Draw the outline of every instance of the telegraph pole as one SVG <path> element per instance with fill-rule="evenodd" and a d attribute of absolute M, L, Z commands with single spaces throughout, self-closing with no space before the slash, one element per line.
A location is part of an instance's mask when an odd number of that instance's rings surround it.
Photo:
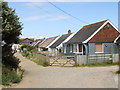
<path fill-rule="evenodd" d="M 118 3 L 118 30 L 120 30 L 120 0 Z M 119 52 L 118 50 L 119 54 L 119 73 L 120 71 L 120 42 L 118 42 L 118 48 Z M 120 86 L 119 83 L 120 85 L 120 81 L 119 78 L 120 80 L 120 75 L 118 75 L 118 90 L 120 90 Z"/>

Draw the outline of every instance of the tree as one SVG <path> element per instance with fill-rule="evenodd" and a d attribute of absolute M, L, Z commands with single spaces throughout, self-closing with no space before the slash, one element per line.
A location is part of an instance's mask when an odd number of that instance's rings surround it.
<path fill-rule="evenodd" d="M 22 24 L 23 23 L 19 22 L 19 18 L 16 14 L 14 9 L 13 11 L 13 9 L 9 7 L 7 2 L 1 2 L 2 8 L 2 12 L 1 16 L 2 20 L 1 18 L 2 22 L 2 40 L 3 42 L 4 40 L 5 44 L 6 45 L 2 46 L 2 64 L 3 64 L 8 67 L 13 68 L 17 69 L 16 68 L 18 67 L 19 61 L 19 60 L 14 57 L 12 51 L 12 49 L 11 48 L 13 43 L 17 43 L 19 36 L 21 33 L 22 28 Z"/>

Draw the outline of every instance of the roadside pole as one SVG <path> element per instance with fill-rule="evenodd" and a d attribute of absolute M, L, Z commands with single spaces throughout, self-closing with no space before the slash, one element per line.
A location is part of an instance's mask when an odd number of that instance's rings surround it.
<path fill-rule="evenodd" d="M 119 52 L 118 50 L 119 54 L 119 61 L 118 62 L 119 68 L 118 72 L 120 72 L 120 45 L 119 43 L 118 48 Z M 120 80 L 120 74 L 118 74 L 118 90 L 120 90 L 120 84 L 119 86 Z"/>
<path fill-rule="evenodd" d="M 120 30 L 120 0 L 118 3 L 118 30 Z M 120 84 L 119 86 L 120 83 L 120 79 L 119 81 L 120 77 L 120 73 L 118 76 L 118 90 L 120 90 Z M 119 73 L 120 71 L 120 42 L 119 44 Z"/>

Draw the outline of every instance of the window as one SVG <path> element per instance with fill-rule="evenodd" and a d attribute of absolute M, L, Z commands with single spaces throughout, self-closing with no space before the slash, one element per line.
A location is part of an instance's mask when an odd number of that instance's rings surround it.
<path fill-rule="evenodd" d="M 79 44 L 79 52 L 82 52 L 82 44 Z"/>
<path fill-rule="evenodd" d="M 103 44 L 95 44 L 95 52 L 98 53 L 103 52 Z"/>
<path fill-rule="evenodd" d="M 108 30 L 110 27 L 110 25 L 108 23 L 107 26 Z"/>
<path fill-rule="evenodd" d="M 73 45 L 71 43 L 70 48 L 70 52 L 73 52 Z"/>
<path fill-rule="evenodd" d="M 66 47 L 64 47 L 64 53 L 66 53 Z"/>
<path fill-rule="evenodd" d="M 76 52 L 77 52 L 77 44 L 73 44 L 73 51 Z"/>

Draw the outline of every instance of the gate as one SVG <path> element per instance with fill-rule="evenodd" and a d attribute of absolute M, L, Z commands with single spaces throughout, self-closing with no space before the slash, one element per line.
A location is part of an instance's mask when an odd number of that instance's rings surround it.
<path fill-rule="evenodd" d="M 49 58 L 50 62 L 50 66 L 59 66 L 63 67 L 68 66 L 75 66 L 76 65 L 76 61 L 74 56 L 57 56 Z"/>

